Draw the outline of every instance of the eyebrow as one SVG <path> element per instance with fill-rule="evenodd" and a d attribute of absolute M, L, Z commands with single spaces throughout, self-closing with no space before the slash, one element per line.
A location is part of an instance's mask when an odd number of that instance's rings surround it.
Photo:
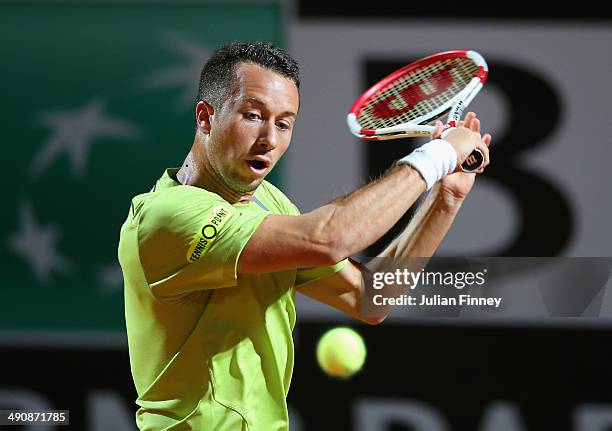
<path fill-rule="evenodd" d="M 240 99 L 243 103 L 247 102 L 264 106 L 268 105 L 260 99 L 256 97 L 244 97 Z M 291 116 L 296 117 L 296 113 L 290 111 L 286 111 L 281 114 L 281 116 Z"/>

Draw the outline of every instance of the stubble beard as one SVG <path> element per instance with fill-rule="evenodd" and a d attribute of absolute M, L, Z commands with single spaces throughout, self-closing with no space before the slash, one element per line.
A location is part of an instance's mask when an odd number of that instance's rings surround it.
<path fill-rule="evenodd" d="M 245 193 L 249 193 L 255 191 L 258 186 L 263 182 L 263 178 L 257 179 L 249 183 L 240 180 L 238 174 L 231 169 L 225 171 L 213 166 L 214 172 L 218 179 L 228 188 L 234 192 L 242 194 Z"/>

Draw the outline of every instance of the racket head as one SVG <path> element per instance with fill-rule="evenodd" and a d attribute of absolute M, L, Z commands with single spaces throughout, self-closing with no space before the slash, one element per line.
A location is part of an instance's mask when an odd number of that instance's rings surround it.
<path fill-rule="evenodd" d="M 488 77 L 488 67 L 483 57 L 478 52 L 467 50 L 455 50 L 432 55 L 404 66 L 376 83 L 362 94 L 351 107 L 347 116 L 347 122 L 352 133 L 363 139 L 375 140 L 392 139 L 410 136 L 430 136 L 434 129 L 432 125 L 438 119 L 442 120 L 458 102 L 463 109 L 480 89 Z"/>

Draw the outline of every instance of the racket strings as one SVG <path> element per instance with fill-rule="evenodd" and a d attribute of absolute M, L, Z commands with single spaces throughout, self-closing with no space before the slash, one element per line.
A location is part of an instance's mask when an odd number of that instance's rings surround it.
<path fill-rule="evenodd" d="M 471 60 L 467 58 L 452 58 L 435 62 L 429 65 L 412 71 L 400 77 L 375 94 L 360 111 L 357 117 L 359 124 L 366 129 L 377 129 L 395 126 L 412 121 L 434 111 L 457 95 L 471 80 L 478 71 L 477 65 Z M 428 122 L 436 118 L 432 117 Z"/>

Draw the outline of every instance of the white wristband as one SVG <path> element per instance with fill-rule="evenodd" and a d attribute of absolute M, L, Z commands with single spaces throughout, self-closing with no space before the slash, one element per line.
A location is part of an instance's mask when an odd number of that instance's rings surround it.
<path fill-rule="evenodd" d="M 453 146 L 448 142 L 442 139 L 436 139 L 414 150 L 412 153 L 397 161 L 397 164 L 408 164 L 418 171 L 425 181 L 427 186 L 427 190 L 431 189 L 435 183 L 443 177 L 451 173 L 455 170 L 457 163 L 457 154 Z"/>

